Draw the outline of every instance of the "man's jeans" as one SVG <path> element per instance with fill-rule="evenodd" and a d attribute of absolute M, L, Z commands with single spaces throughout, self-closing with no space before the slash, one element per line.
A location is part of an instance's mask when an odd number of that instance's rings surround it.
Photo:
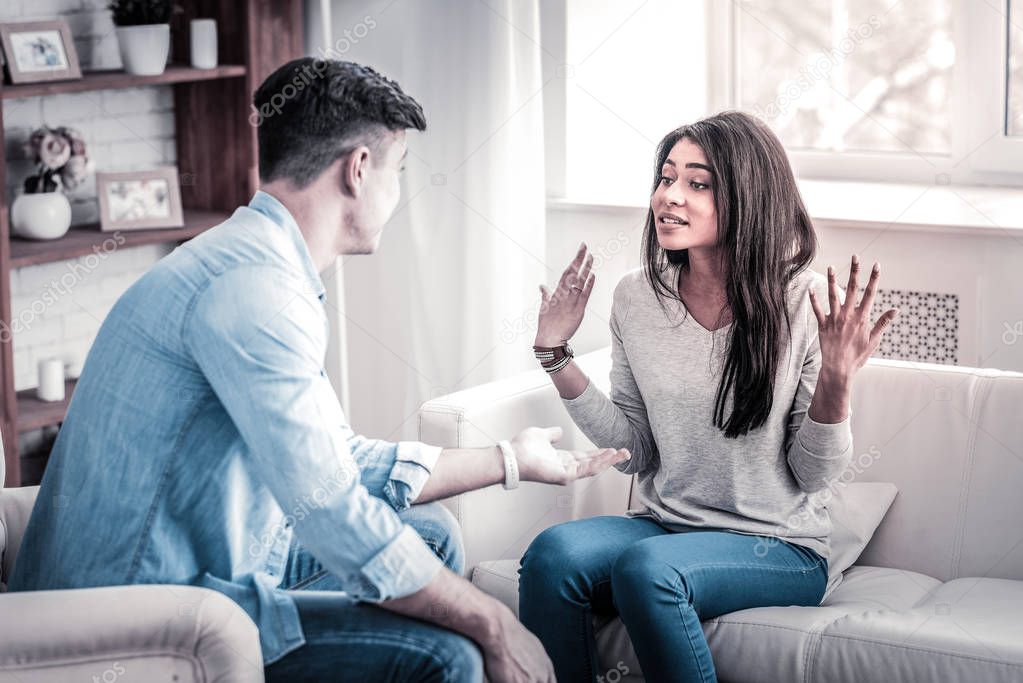
<path fill-rule="evenodd" d="M 707 530 L 669 531 L 651 519 L 604 516 L 565 523 L 547 529 L 534 540 L 523 558 L 520 574 L 520 619 L 542 641 L 554 664 L 559 683 L 618 680 L 625 672 L 620 666 L 610 671 L 599 671 L 592 615 L 617 613 L 625 624 L 646 681 L 709 682 L 717 680 L 711 656 L 700 622 L 736 610 L 762 606 L 818 606 L 827 584 L 827 562 L 811 549 L 766 537 Z"/>
<path fill-rule="evenodd" d="M 358 603 L 336 592 L 344 589 L 307 550 L 295 543 L 290 552 L 280 589 L 290 590 L 299 611 L 306 644 L 266 668 L 266 681 L 370 681 L 383 683 L 388 681 L 477 682 L 483 679 L 483 666 L 480 652 L 472 641 L 449 630 L 390 612 L 370 604 Z M 413 527 L 452 572 L 461 574 L 464 566 L 464 553 L 457 521 L 439 502 L 414 506 L 398 513 L 403 522 Z"/>

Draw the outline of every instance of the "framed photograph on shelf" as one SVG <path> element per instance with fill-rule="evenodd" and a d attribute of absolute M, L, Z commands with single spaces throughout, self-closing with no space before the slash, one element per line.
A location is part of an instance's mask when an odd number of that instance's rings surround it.
<path fill-rule="evenodd" d="M 101 230 L 105 232 L 127 230 L 182 227 L 184 224 L 177 167 L 163 167 L 147 171 L 136 171 L 96 174 L 96 185 L 99 204 Z"/>
<path fill-rule="evenodd" d="M 80 79 L 82 75 L 70 29 L 66 19 L 15 23 L 0 23 L 0 43 L 3 53 L 8 82 L 14 84 Z"/>

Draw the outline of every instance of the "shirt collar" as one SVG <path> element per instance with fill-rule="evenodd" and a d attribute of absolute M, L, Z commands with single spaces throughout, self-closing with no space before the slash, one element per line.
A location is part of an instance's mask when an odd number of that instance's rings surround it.
<path fill-rule="evenodd" d="M 266 192 L 258 190 L 253 197 L 248 207 L 264 215 L 277 225 L 285 229 L 294 243 L 301 263 L 295 264 L 301 267 L 314 292 L 321 301 L 325 299 L 325 289 L 319 274 L 316 269 L 307 245 L 292 214 L 277 198 Z"/>

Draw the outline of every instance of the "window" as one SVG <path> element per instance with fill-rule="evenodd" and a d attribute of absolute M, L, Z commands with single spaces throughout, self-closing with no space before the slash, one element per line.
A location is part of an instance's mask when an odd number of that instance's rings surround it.
<path fill-rule="evenodd" d="M 741 109 L 755 113 L 768 122 L 789 149 L 945 154 L 951 153 L 950 97 L 955 51 L 952 35 L 951 0 L 904 1 L 893 4 L 885 0 L 812 0 L 795 4 L 788 0 L 746 0 L 735 5 L 738 102 Z"/>
<path fill-rule="evenodd" d="M 544 43 L 563 59 L 556 83 L 563 88 L 563 101 L 554 100 L 565 127 L 547 139 L 564 139 L 564 165 L 555 168 L 552 193 L 579 201 L 638 203 L 645 201 L 652 177 L 651 165 L 656 142 L 672 128 L 724 108 L 738 108 L 759 115 L 780 135 L 801 177 L 854 178 L 882 181 L 1023 184 L 1023 0 L 749 0 L 563 0 L 543 5 L 559 7 L 562 45 L 546 36 Z"/>
<path fill-rule="evenodd" d="M 708 109 L 706 55 L 706 0 L 565 0 L 565 66 L 556 74 L 565 87 L 566 128 L 565 133 L 565 192 L 569 197 L 626 201 L 647 196 L 653 181 L 654 150 L 658 141 L 670 130 L 704 115 Z"/>
<path fill-rule="evenodd" d="M 1009 76 L 1007 86 L 1006 134 L 1010 136 L 1023 136 L 1023 0 L 1011 0 L 1007 25 L 1009 34 L 1008 45 Z"/>

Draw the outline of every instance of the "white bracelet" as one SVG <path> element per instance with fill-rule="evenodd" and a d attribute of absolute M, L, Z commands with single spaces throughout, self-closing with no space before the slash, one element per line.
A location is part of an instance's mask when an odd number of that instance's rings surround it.
<path fill-rule="evenodd" d="M 504 459 L 505 478 L 503 484 L 504 489 L 509 490 L 517 488 L 519 484 L 519 473 L 516 455 L 509 441 L 503 440 L 497 443 Z"/>

